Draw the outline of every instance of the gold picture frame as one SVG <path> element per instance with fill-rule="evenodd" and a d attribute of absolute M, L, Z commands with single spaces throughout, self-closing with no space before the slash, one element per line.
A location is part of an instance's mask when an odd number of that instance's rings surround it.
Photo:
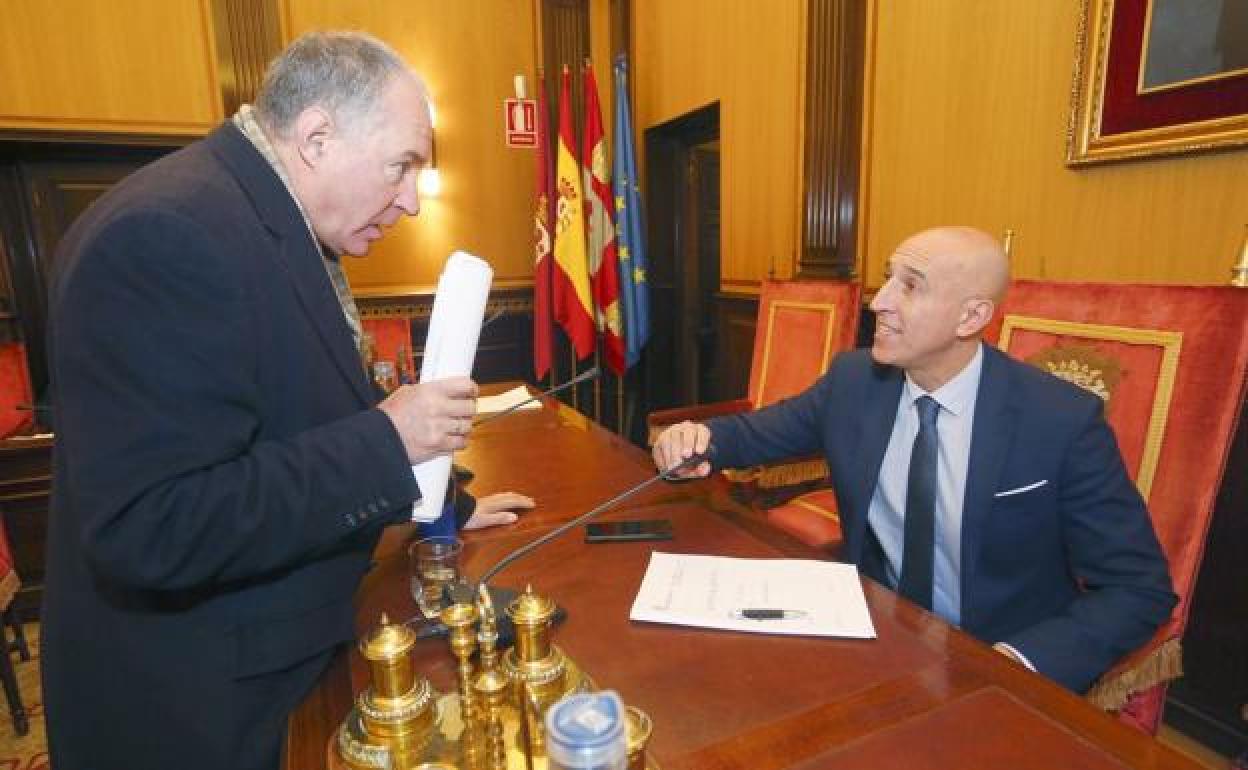
<path fill-rule="evenodd" d="M 1145 89 L 1140 86 L 1143 55 L 1147 48 L 1154 0 L 1082 0 L 1071 94 L 1071 113 L 1068 125 L 1066 163 L 1073 166 L 1248 146 L 1248 74 L 1232 73 L 1228 77 L 1203 78 L 1164 89 Z"/>

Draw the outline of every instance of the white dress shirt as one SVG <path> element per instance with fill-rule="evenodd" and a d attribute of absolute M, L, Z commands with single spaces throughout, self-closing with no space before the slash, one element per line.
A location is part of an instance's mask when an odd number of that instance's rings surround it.
<path fill-rule="evenodd" d="M 919 424 L 915 401 L 926 394 L 938 402 L 937 496 L 935 510 L 933 597 L 933 611 L 952 624 L 959 625 L 961 612 L 960 569 L 962 519 L 975 408 L 982 369 L 982 343 L 966 367 L 949 381 L 931 393 L 924 391 L 908 375 L 900 397 L 892 432 L 869 508 L 868 521 L 880 544 L 886 558 L 889 584 L 895 590 L 901 570 L 904 539 L 904 523 L 910 459 Z"/>

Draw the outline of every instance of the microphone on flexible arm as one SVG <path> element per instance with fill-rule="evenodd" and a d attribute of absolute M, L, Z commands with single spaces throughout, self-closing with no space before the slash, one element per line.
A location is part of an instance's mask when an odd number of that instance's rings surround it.
<path fill-rule="evenodd" d="M 506 309 L 500 307 L 488 318 L 482 322 L 481 327 L 483 329 L 496 321 L 504 315 Z"/>
<path fill-rule="evenodd" d="M 473 428 L 480 425 L 513 412 L 525 405 L 546 396 L 553 395 L 577 384 L 598 377 L 601 373 L 599 366 L 594 366 L 569 381 L 541 392 L 509 407 L 499 412 L 488 414 L 481 417 L 473 422 Z"/>
<path fill-rule="evenodd" d="M 503 569 L 534 550 L 614 506 L 621 501 L 639 492 L 660 480 L 672 481 L 678 478 L 675 474 L 682 470 L 694 467 L 704 462 L 712 462 L 715 454 L 714 444 L 709 444 L 705 452 L 692 455 L 666 471 L 662 471 L 617 495 L 587 512 L 557 527 L 548 533 L 510 553 L 483 574 L 474 587 L 474 592 Z"/>
<path fill-rule="evenodd" d="M 696 467 L 704 462 L 713 462 L 717 450 L 712 442 L 703 453 L 696 453 L 665 471 L 660 472 L 625 490 L 587 512 L 564 523 L 534 540 L 521 546 L 505 556 L 487 571 L 474 583 L 447 587 L 453 603 L 471 603 L 484 586 L 488 589 L 494 606 L 506 606 L 517 593 L 513 590 L 486 586 L 487 581 L 511 564 L 577 526 L 612 508 L 622 501 L 634 495 L 661 480 L 670 481 L 677 480 L 680 471 Z M 434 622 L 419 629 L 415 634 L 420 638 L 445 634 L 448 628 L 440 622 Z M 509 621 L 504 614 L 498 617 L 498 630 L 501 644 L 510 639 L 513 633 Z M 555 617 L 556 622 L 561 621 L 567 614 L 560 607 Z M 406 622 L 410 623 L 423 617 L 419 615 Z"/>

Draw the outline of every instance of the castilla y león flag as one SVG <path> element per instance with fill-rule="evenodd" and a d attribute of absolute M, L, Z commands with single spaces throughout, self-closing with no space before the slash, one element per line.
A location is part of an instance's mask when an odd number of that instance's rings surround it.
<path fill-rule="evenodd" d="M 587 64 L 584 70 L 584 87 L 586 116 L 582 158 L 584 163 L 586 221 L 588 230 L 588 262 L 597 328 L 602 337 L 604 358 L 608 367 L 617 374 L 623 374 L 626 368 L 624 344 L 620 312 L 618 262 L 616 250 L 613 196 L 597 84 L 591 67 Z"/>

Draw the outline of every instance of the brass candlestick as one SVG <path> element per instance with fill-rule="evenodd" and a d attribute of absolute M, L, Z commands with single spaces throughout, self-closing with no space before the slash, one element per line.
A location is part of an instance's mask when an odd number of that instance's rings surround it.
<path fill-rule="evenodd" d="M 449 628 L 449 641 L 452 652 L 459 661 L 459 682 L 460 714 L 463 725 L 460 737 L 461 754 L 470 768 L 478 764 L 481 752 L 481 734 L 476 699 L 473 693 L 473 668 L 471 659 L 476 649 L 476 624 L 479 614 L 475 605 L 466 602 L 450 605 L 441 612 L 442 622 Z"/>
<path fill-rule="evenodd" d="M 499 668 L 495 667 L 484 671 L 477 678 L 474 687 L 477 696 L 480 700 L 484 714 L 485 753 L 490 770 L 503 770 L 507 767 L 504 737 L 504 711 L 511 682 Z"/>

